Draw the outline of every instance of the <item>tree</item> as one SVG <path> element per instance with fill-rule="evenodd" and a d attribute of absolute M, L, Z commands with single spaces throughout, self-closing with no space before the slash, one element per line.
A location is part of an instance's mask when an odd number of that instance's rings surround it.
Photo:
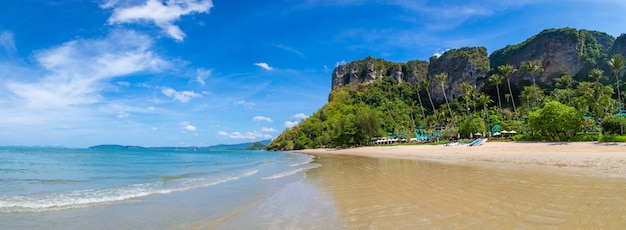
<path fill-rule="evenodd" d="M 489 119 L 488 112 L 487 108 L 489 103 L 493 102 L 489 96 L 485 94 L 480 94 L 477 99 L 478 103 L 480 103 L 483 107 L 483 111 L 485 120 L 487 123 L 487 127 L 491 126 L 490 125 Z"/>
<path fill-rule="evenodd" d="M 435 118 L 437 123 L 439 123 L 438 118 L 438 116 L 436 114 L 436 110 L 434 104 L 432 100 L 431 95 L 429 90 L 430 82 L 428 78 L 424 79 L 424 86 L 426 90 L 433 112 L 434 115 L 435 113 Z"/>
<path fill-rule="evenodd" d="M 438 80 L 440 84 L 444 98 L 445 101 L 450 113 L 451 119 L 452 117 L 453 126 L 456 127 L 456 124 L 454 116 L 452 110 L 450 106 L 446 95 L 445 86 L 445 80 L 448 76 L 448 74 L 444 72 L 436 75 L 435 76 Z"/>
<path fill-rule="evenodd" d="M 533 86 L 536 87 L 536 74 L 543 71 L 544 70 L 539 61 L 534 60 L 536 61 L 529 61 L 522 64 L 522 69 L 523 69 L 529 73 L 530 73 L 533 82 Z M 535 100 L 538 105 L 539 99 L 536 89 L 535 92 Z"/>
<path fill-rule="evenodd" d="M 604 118 L 601 123 L 602 131 L 605 134 L 620 134 L 622 128 L 620 123 L 621 121 L 621 117 L 611 116 L 607 116 L 609 117 Z"/>
<path fill-rule="evenodd" d="M 496 73 L 497 74 L 492 74 L 489 78 L 489 82 L 495 84 L 497 92 L 498 102 L 500 112 L 502 112 L 501 98 L 500 95 L 499 85 L 501 85 L 503 80 L 503 76 Z"/>
<path fill-rule="evenodd" d="M 515 114 L 517 112 L 515 104 L 515 99 L 513 96 L 513 95 L 510 83 L 510 75 L 511 75 L 517 71 L 518 70 L 514 68 L 513 65 L 508 64 L 504 65 L 498 66 L 498 71 L 506 78 L 509 90 L 509 94 L 510 94 L 512 98 L 511 99 Z"/>
<path fill-rule="evenodd" d="M 357 130 L 366 138 L 357 141 L 358 144 L 364 144 L 372 138 L 380 135 L 381 131 L 381 120 L 375 110 L 374 110 L 367 106 L 361 106 L 356 110 L 356 114 L 355 121 Z"/>
<path fill-rule="evenodd" d="M 419 105 L 421 109 L 422 119 L 426 119 L 425 110 L 423 106 L 420 94 L 421 83 L 420 82 L 416 82 L 418 83 L 415 83 L 415 89 L 419 103 Z"/>
<path fill-rule="evenodd" d="M 461 88 L 463 91 L 463 97 L 466 104 L 467 114 L 469 116 L 471 116 L 470 108 L 470 104 L 472 101 L 472 96 L 473 89 L 472 85 L 469 84 L 469 82 L 464 82 L 461 84 Z"/>
<path fill-rule="evenodd" d="M 564 135 L 570 137 L 580 130 L 584 121 L 582 114 L 573 107 L 562 104 L 557 101 L 552 101 L 548 103 L 541 109 L 530 113 L 528 123 L 531 128 L 542 135 L 551 137 L 557 140 L 559 136 Z"/>
<path fill-rule="evenodd" d="M 579 84 L 579 88 L 581 89 L 583 98 L 585 98 L 588 106 L 593 111 L 596 124 L 600 124 L 600 118 L 604 116 L 604 111 L 609 108 L 610 99 L 610 95 L 612 95 L 613 91 L 611 87 L 604 86 L 600 81 L 605 78 L 604 73 L 602 70 L 596 68 L 591 70 L 588 76 L 596 81 L 590 84 Z"/>
<path fill-rule="evenodd" d="M 571 96 L 570 96 L 572 88 L 573 88 L 576 83 L 576 82 L 571 75 L 564 75 L 559 78 L 556 78 L 555 81 L 556 82 L 555 86 L 562 89 L 566 90 L 567 97 L 568 101 L 568 104 L 571 104 Z"/>
<path fill-rule="evenodd" d="M 622 102 L 620 92 L 620 81 L 619 79 L 621 72 L 625 67 L 625 63 L 626 61 L 624 57 L 620 54 L 614 54 L 608 63 L 616 78 L 616 84 L 618 99 L 618 108 L 620 115 L 620 135 L 624 135 L 624 131 L 622 119 Z"/>

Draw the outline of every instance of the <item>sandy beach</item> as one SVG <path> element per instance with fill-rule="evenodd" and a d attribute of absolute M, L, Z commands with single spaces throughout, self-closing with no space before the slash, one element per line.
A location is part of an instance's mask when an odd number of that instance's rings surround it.
<path fill-rule="evenodd" d="M 298 152 L 317 155 L 324 154 L 365 156 L 366 157 L 437 161 L 455 164 L 473 165 L 494 168 L 544 170 L 555 172 L 586 174 L 597 176 L 626 177 L 626 143 L 568 142 L 544 142 L 540 143 L 530 142 L 488 142 L 480 146 L 470 147 L 463 145 L 454 145 L 450 146 L 440 145 L 409 145 L 387 146 L 377 146 L 342 149 L 315 149 L 299 150 Z"/>
<path fill-rule="evenodd" d="M 417 145 L 378 147 L 369 147 L 335 150 L 322 149 L 298 151 L 315 155 L 315 162 L 323 166 L 307 171 L 306 183 L 314 185 L 318 195 L 331 198 L 338 213 L 328 218 L 335 218 L 341 223 L 342 229 L 622 229 L 626 228 L 626 160 L 626 144 L 585 143 L 529 143 L 489 142 L 479 147 Z"/>

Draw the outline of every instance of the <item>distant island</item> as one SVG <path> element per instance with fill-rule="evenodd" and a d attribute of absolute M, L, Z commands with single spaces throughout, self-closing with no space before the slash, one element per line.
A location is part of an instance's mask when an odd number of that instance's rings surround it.
<path fill-rule="evenodd" d="M 202 147 L 195 146 L 181 147 L 152 147 L 132 146 L 109 144 L 99 145 L 88 147 L 88 149 L 99 150 L 261 150 L 265 149 L 268 144 L 272 141 L 268 139 L 269 140 L 264 140 L 255 142 L 251 142 L 238 144 L 222 144 L 210 146 Z"/>

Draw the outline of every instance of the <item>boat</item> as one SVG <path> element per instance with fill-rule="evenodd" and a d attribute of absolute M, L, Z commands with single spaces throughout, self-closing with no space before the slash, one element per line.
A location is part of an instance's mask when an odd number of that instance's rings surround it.
<path fill-rule="evenodd" d="M 485 138 L 479 138 L 475 140 L 471 142 L 470 142 L 468 146 L 477 146 L 481 145 L 487 141 L 489 139 Z"/>

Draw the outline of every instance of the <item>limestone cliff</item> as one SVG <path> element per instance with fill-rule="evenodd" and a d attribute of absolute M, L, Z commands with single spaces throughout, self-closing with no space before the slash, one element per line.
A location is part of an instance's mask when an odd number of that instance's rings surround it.
<path fill-rule="evenodd" d="M 594 68 L 603 69 L 606 73 L 610 73 L 607 62 L 612 54 L 620 53 L 626 57 L 626 35 L 622 35 L 616 39 L 608 34 L 601 32 L 568 28 L 545 30 L 519 44 L 511 45 L 495 51 L 489 57 L 484 47 L 469 47 L 449 50 L 440 56 L 431 57 L 429 62 L 419 60 L 409 61 L 405 63 L 397 63 L 370 57 L 337 66 L 333 72 L 332 79 L 332 88 L 353 84 L 369 83 L 387 76 L 393 77 L 398 83 L 405 82 L 423 84 L 424 79 L 430 79 L 430 91 L 434 100 L 443 100 L 443 95 L 435 75 L 443 72 L 448 73 L 448 78 L 445 83 L 447 96 L 451 98 L 455 98 L 462 94 L 461 83 L 468 82 L 478 88 L 482 87 L 487 81 L 487 77 L 500 65 L 509 64 L 520 70 L 510 77 L 513 88 L 517 88 L 530 82 L 530 75 L 525 71 L 521 70 L 521 65 L 528 61 L 538 61 L 545 70 L 537 76 L 537 83 L 544 86 L 551 86 L 554 78 L 560 77 L 564 74 L 574 75 L 577 80 L 587 80 L 588 71 Z"/>
<path fill-rule="evenodd" d="M 429 73 L 429 78 L 432 96 L 436 100 L 442 100 L 443 96 L 439 82 L 434 76 L 444 72 L 448 74 L 448 79 L 444 80 L 448 98 L 455 98 L 464 93 L 460 87 L 463 82 L 467 82 L 479 89 L 485 83 L 487 75 L 489 71 L 489 61 L 486 48 L 482 47 L 467 47 L 465 48 L 448 50 L 439 57 L 434 56 L 430 58 Z"/>
<path fill-rule="evenodd" d="M 440 86 L 433 75 L 446 72 L 449 76 L 445 83 L 448 90 L 446 90 L 449 97 L 455 97 L 461 94 L 460 84 L 466 81 L 478 87 L 482 85 L 489 69 L 489 62 L 486 49 L 482 47 L 477 48 L 469 48 L 453 49 L 446 52 L 439 57 L 432 57 L 430 63 L 425 61 L 415 60 L 404 63 L 396 63 L 370 57 L 337 66 L 333 72 L 332 77 L 332 88 L 353 84 L 368 83 L 380 79 L 384 76 L 390 76 L 399 83 L 406 82 L 413 84 L 418 83 L 422 84 L 427 77 L 431 83 L 430 88 L 431 93 L 434 100 L 443 100 L 443 95 Z"/>
<path fill-rule="evenodd" d="M 529 80 L 530 75 L 519 68 L 523 63 L 529 61 L 539 61 L 545 70 L 537 77 L 537 82 L 549 85 L 553 84 L 551 80 L 564 74 L 573 75 L 580 79 L 585 77 L 590 68 L 598 67 L 598 63 L 605 63 L 607 59 L 608 53 L 613 44 L 614 38 L 608 34 L 595 31 L 579 30 L 569 28 L 555 29 L 545 30 L 521 43 L 516 45 L 511 45 L 499 50 L 494 51 L 490 56 L 491 67 L 496 67 L 505 64 L 511 64 L 520 71 L 511 76 L 511 83 L 517 85 L 521 84 L 521 80 Z"/>

